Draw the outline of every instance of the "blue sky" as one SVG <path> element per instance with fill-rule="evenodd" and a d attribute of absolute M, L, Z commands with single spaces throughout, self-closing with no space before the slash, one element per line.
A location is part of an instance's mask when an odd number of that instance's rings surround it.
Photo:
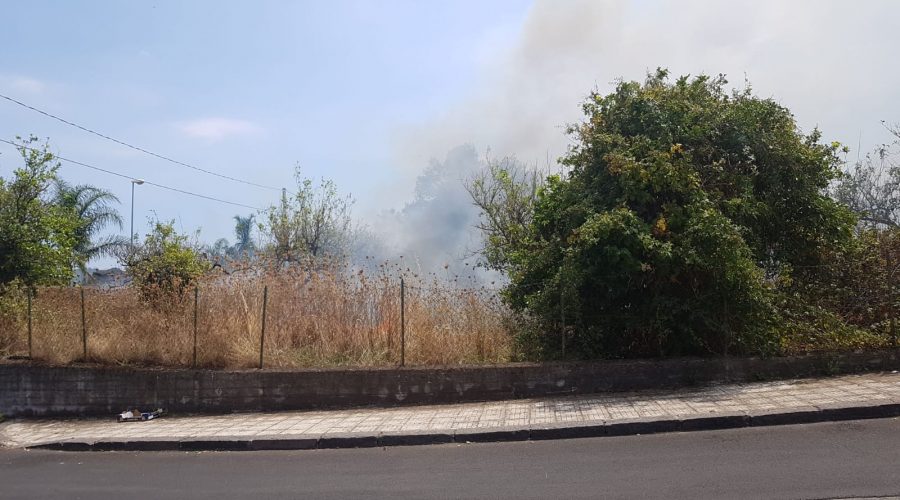
<path fill-rule="evenodd" d="M 794 111 L 802 128 L 822 127 L 825 137 L 867 149 L 886 138 L 879 121 L 900 122 L 900 66 L 892 62 L 900 42 L 900 1 L 712 2 L 613 2 L 578 0 L 536 1 L 373 1 L 342 2 L 228 2 L 214 1 L 96 2 L 32 1 L 15 3 L 15 13 L 0 20 L 0 93 L 143 147 L 199 167 L 269 185 L 291 187 L 295 162 L 311 177 L 327 176 L 357 199 L 356 212 L 377 231 L 379 211 L 402 207 L 413 195 L 416 175 L 433 159 L 464 143 L 538 164 L 558 157 L 567 147 L 562 126 L 579 118 L 578 103 L 593 88 L 608 90 L 616 78 L 641 79 L 647 70 L 662 65 L 677 73 L 727 73 L 738 86 L 747 75 L 760 95 L 773 96 Z M 278 193 L 238 184 L 170 165 L 0 100 L 0 138 L 32 133 L 47 138 L 60 155 L 156 182 L 256 206 L 272 204 Z M 175 220 L 186 232 L 200 228 L 205 241 L 231 235 L 232 215 L 247 211 L 144 186 L 139 187 L 135 201 L 136 229 L 143 232 L 148 215 Z M 122 199 L 122 212 L 128 215 L 129 181 L 65 164 L 61 174 L 70 181 L 92 183 L 112 190 Z M 11 147 L 0 144 L 0 175 L 6 176 L 19 163 Z"/>
<path fill-rule="evenodd" d="M 291 187 L 293 166 L 299 162 L 307 175 L 332 177 L 343 190 L 352 192 L 362 206 L 372 203 L 365 194 L 372 184 L 389 185 L 392 175 L 390 134 L 398 124 L 419 121 L 462 96 L 472 83 L 483 45 L 493 38 L 511 37 L 527 12 L 527 2 L 499 2 L 482 6 L 480 2 L 251 2 L 241 5 L 218 2 L 58 2 L 19 3 L 15 19 L 7 16 L 0 31 L 0 89 L 5 94 L 97 130 L 196 166 L 269 185 Z M 61 155 L 132 175 L 260 207 L 274 201 L 273 193 L 206 176 L 148 157 L 4 102 L 0 107 L 0 137 L 33 134 L 48 138 Z M 230 233 L 232 208 L 140 186 L 135 203 L 142 222 L 152 209 L 162 218 L 178 218 L 187 230 L 202 226 L 205 239 Z M 64 164 L 62 175 L 76 182 L 90 182 L 113 189 L 127 205 L 129 182 Z M 17 164 L 12 148 L 5 146 L 0 157 L 5 173 Z"/>

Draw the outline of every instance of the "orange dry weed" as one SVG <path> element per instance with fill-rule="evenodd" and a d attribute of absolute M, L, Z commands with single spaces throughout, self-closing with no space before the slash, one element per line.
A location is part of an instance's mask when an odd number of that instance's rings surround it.
<path fill-rule="evenodd" d="M 303 270 L 271 272 L 256 271 L 207 279 L 199 285 L 199 305 L 197 309 L 197 366 L 241 368 L 258 366 L 264 287 L 268 287 L 264 357 L 265 367 L 383 366 L 396 365 L 400 360 L 400 279 L 385 275 Z M 406 364 L 416 365 L 480 364 L 510 361 L 513 344 L 508 311 L 494 291 L 484 288 L 459 288 L 433 279 L 428 281 L 409 276 L 406 292 Z M 194 302 L 193 291 L 154 305 L 143 302 L 135 290 L 125 287 L 109 290 L 85 289 L 88 360 L 97 363 L 172 366 L 192 365 Z M 56 365 L 78 361 L 82 355 L 81 297 L 78 288 L 40 288 L 33 304 L 33 357 Z M 28 352 L 23 313 L 0 327 L 0 354 L 24 354 Z"/>

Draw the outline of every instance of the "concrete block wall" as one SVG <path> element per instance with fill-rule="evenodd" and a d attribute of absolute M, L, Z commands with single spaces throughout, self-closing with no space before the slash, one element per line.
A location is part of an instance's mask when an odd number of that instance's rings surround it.
<path fill-rule="evenodd" d="M 767 358 L 686 358 L 659 360 L 634 360 L 483 366 L 297 370 L 208 370 L 70 366 L 56 367 L 24 362 L 0 362 L 0 412 L 8 416 L 47 416 L 110 415 L 136 405 L 142 408 L 163 407 L 173 412 L 220 413 L 239 411 L 265 411 L 344 407 L 431 404 L 508 399 L 556 395 L 610 392 L 668 388 L 723 382 L 750 381 L 900 369 L 900 349 L 818 354 L 795 357 Z"/>

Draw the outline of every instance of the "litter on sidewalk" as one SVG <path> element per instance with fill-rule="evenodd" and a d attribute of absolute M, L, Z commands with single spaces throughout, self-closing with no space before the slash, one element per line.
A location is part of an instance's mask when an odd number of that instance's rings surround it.
<path fill-rule="evenodd" d="M 136 408 L 134 409 L 129 409 L 119 414 L 117 418 L 117 422 L 126 422 L 147 421 L 155 419 L 165 414 L 165 410 L 161 408 L 150 412 L 142 412 Z"/>

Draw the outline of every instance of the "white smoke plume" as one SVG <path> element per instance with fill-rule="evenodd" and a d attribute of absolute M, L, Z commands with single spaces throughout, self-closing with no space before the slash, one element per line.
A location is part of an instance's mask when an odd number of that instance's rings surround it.
<path fill-rule="evenodd" d="M 400 209 L 379 213 L 371 234 L 360 241 L 361 246 L 355 250 L 355 262 L 360 264 L 360 255 L 369 257 L 369 262 L 379 263 L 385 261 L 400 263 L 416 274 L 431 275 L 440 279 L 472 284 L 499 278 L 495 273 L 489 273 L 478 267 L 479 259 L 477 254 L 482 245 L 482 236 L 474 229 L 480 214 L 469 198 L 464 182 L 484 167 L 486 159 L 471 145 L 463 145 L 451 149 L 442 161 L 434 160 L 417 176 L 413 198 Z"/>
<path fill-rule="evenodd" d="M 438 116 L 397 131 L 396 160 L 407 172 L 429 165 L 419 176 L 413 201 L 372 225 L 386 235 L 391 247 L 405 252 L 431 271 L 465 255 L 478 236 L 472 227 L 477 216 L 459 181 L 472 168 L 479 168 L 477 151 L 493 150 L 495 156 L 514 156 L 530 165 L 552 165 L 567 149 L 566 125 L 581 120 L 581 102 L 592 90 L 611 91 L 617 79 L 639 80 L 657 67 L 667 67 L 672 75 L 725 73 L 735 87 L 743 87 L 746 78 L 759 96 L 772 96 L 793 111 L 804 131 L 819 126 L 826 140 L 838 140 L 862 151 L 884 139 L 879 120 L 897 121 L 900 117 L 900 65 L 893 63 L 900 16 L 900 2 L 885 0 L 858 2 L 828 0 L 678 1 L 621 2 L 594 0 L 548 0 L 535 2 L 523 25 L 517 43 L 488 57 L 477 88 L 466 100 L 454 104 Z M 455 149 L 462 143 L 475 147 Z"/>

